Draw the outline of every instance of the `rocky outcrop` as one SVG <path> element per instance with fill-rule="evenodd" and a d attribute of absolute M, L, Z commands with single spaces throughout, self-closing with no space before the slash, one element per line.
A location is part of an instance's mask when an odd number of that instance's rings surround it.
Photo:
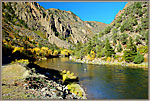
<path fill-rule="evenodd" d="M 94 34 L 99 32 L 104 29 L 107 25 L 107 24 L 102 23 L 94 21 L 83 21 L 71 11 L 65 11 L 53 8 L 47 9 L 47 10 L 40 6 L 38 3 L 34 2 L 12 2 L 10 3 L 9 3 L 18 18 L 24 21 L 27 25 L 29 30 L 39 31 L 43 33 L 45 35 L 49 42 L 55 44 L 60 47 L 68 48 L 73 44 L 75 44 L 79 42 L 84 43 L 86 43 L 89 37 L 90 39 Z M 4 4 L 7 5 L 9 4 L 5 2 Z"/>
<path fill-rule="evenodd" d="M 103 30 L 107 25 L 108 27 L 108 24 L 103 23 L 95 21 L 84 21 L 84 22 L 88 28 L 90 28 L 94 33 L 98 33 Z"/>

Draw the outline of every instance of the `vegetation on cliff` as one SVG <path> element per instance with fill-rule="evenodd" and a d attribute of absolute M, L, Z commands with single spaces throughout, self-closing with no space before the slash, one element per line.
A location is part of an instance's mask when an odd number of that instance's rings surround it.
<path fill-rule="evenodd" d="M 101 60 L 119 62 L 126 62 L 130 63 L 132 62 L 136 64 L 139 64 L 144 62 L 148 62 L 148 10 L 148 3 L 146 2 L 133 2 L 125 8 L 123 13 L 118 16 L 116 20 L 97 35 L 96 35 L 92 38 L 86 43 L 84 44 L 80 43 L 76 45 L 75 53 L 74 56 L 79 59 L 88 58 L 86 59 L 92 60 L 93 55 L 91 55 L 91 52 L 95 53 L 94 56 L 96 58 L 100 58 Z"/>

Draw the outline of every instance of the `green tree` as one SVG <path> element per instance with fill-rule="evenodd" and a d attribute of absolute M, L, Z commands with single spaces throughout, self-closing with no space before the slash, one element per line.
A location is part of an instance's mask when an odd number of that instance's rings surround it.
<path fill-rule="evenodd" d="M 117 51 L 120 52 L 122 51 L 122 47 L 119 41 L 119 44 L 117 48 Z"/>
<path fill-rule="evenodd" d="M 111 29 L 111 26 L 106 27 L 104 30 L 105 35 L 106 34 L 110 33 Z"/>
<path fill-rule="evenodd" d="M 116 23 L 115 26 L 117 28 L 118 28 L 122 25 L 120 23 Z"/>
<path fill-rule="evenodd" d="M 124 46 L 127 42 L 128 34 L 124 33 L 122 34 L 121 35 L 119 39 Z"/>
<path fill-rule="evenodd" d="M 99 37 L 102 37 L 104 34 L 104 32 L 99 32 Z"/>
<path fill-rule="evenodd" d="M 132 52 L 136 53 L 137 51 L 136 45 L 134 43 L 133 45 L 133 40 L 131 36 L 130 35 L 129 40 L 127 45 L 127 49 L 130 49 Z"/>
<path fill-rule="evenodd" d="M 107 37 L 105 44 L 105 55 L 106 57 L 110 57 L 114 54 L 115 54 L 114 50 L 111 46 L 109 41 Z"/>
<path fill-rule="evenodd" d="M 139 64 L 143 62 L 144 60 L 144 56 L 142 55 L 138 52 L 133 62 L 136 64 Z"/>
<path fill-rule="evenodd" d="M 97 51 L 96 57 L 99 58 L 106 56 L 105 55 L 105 48 L 101 48 L 101 49 L 98 53 Z"/>
<path fill-rule="evenodd" d="M 42 44 L 40 43 L 38 43 L 38 47 L 41 48 L 42 46 Z"/>
<path fill-rule="evenodd" d="M 140 44 L 141 44 L 140 37 L 141 36 L 137 35 L 135 40 L 137 45 Z"/>
<path fill-rule="evenodd" d="M 119 31 L 115 28 L 113 28 L 112 31 L 113 34 L 118 32 Z"/>
<path fill-rule="evenodd" d="M 127 45 L 127 49 L 124 51 L 124 55 L 123 56 L 126 62 L 133 62 L 135 58 L 135 57 L 137 54 L 137 49 L 135 45 L 133 44 L 133 40 L 130 35 L 129 40 Z"/>

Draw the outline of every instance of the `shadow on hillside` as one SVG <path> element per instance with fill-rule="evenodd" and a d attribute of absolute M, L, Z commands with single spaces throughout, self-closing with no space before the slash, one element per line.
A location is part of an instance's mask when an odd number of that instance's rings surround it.
<path fill-rule="evenodd" d="M 10 56 L 3 56 L 2 54 L 2 65 L 6 65 L 10 63 L 16 59 Z"/>

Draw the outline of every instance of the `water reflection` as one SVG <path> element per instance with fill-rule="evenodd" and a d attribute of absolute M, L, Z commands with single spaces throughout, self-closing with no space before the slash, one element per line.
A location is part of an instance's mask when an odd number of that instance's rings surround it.
<path fill-rule="evenodd" d="M 143 99 L 147 99 L 148 97 L 148 70 L 146 70 L 139 68 L 132 68 L 117 66 L 105 66 L 99 65 L 85 64 L 69 61 L 69 59 L 67 58 L 52 58 L 54 59 L 49 59 L 45 61 L 39 61 L 38 63 L 40 66 L 54 69 L 61 70 L 69 70 L 75 73 L 80 79 L 80 83 L 86 88 L 87 88 L 88 99 L 139 99 L 139 98 Z M 84 70 L 85 68 L 86 70 L 86 71 Z"/>

